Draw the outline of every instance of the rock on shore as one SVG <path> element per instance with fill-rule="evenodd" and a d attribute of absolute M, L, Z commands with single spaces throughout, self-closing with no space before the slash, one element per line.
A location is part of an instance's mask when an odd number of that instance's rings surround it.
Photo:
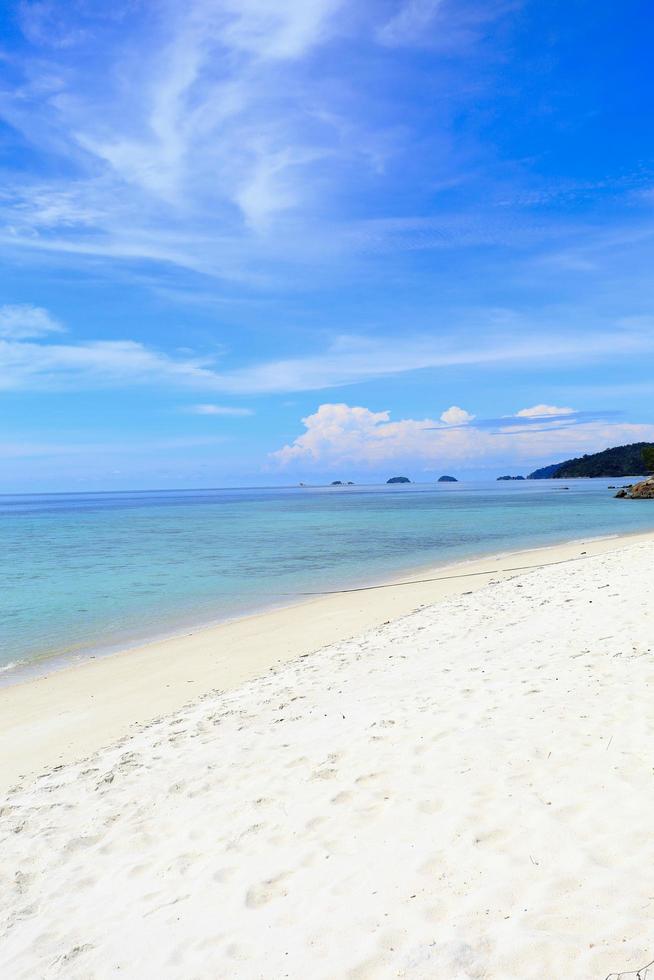
<path fill-rule="evenodd" d="M 621 489 L 614 495 L 618 498 L 635 499 L 654 499 L 654 475 L 645 480 Z"/>

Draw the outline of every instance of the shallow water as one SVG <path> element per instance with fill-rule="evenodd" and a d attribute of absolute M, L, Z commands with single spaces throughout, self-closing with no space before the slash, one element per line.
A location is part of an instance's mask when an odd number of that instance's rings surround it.
<path fill-rule="evenodd" d="M 559 481 L 300 489 L 155 491 L 151 492 L 0 496 L 0 670 L 54 656 L 75 658 L 293 601 L 299 592 L 335 589 L 395 576 L 416 568 L 492 552 L 521 549 L 575 538 L 654 529 L 654 506 L 648 502 L 615 500 L 606 480 L 577 480 L 566 484 Z"/>

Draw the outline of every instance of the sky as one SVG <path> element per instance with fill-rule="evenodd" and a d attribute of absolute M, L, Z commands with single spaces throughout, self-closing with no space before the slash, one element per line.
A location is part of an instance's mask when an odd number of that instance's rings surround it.
<path fill-rule="evenodd" d="M 0 492 L 295 484 L 350 480 L 372 483 L 399 474 L 427 483 L 446 472 L 462 479 L 489 479 L 620 444 L 654 439 L 654 238 L 653 19 L 647 2 L 599 3 L 580 0 L 119 0 L 8 0 L 0 14 Z"/>

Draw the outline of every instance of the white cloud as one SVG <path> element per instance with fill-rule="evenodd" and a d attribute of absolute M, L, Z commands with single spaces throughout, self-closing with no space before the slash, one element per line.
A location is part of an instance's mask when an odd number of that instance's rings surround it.
<path fill-rule="evenodd" d="M 187 410 L 192 414 L 211 416 L 227 416 L 242 417 L 254 415 L 254 410 L 248 408 L 227 406 L 207 403 L 203 403 L 190 406 Z"/>
<path fill-rule="evenodd" d="M 217 369 L 215 356 L 172 356 L 131 340 L 48 343 L 0 337 L 0 389 L 56 388 L 73 390 L 98 385 L 115 386 L 161 382 L 231 395 L 287 393 L 339 387 L 428 368 L 435 369 L 458 365 L 541 363 L 551 359 L 558 364 L 588 359 L 587 339 L 581 335 L 549 333 L 546 340 L 506 335 L 488 339 L 482 344 L 464 343 L 460 335 L 418 336 L 404 335 L 401 340 L 341 335 L 324 352 L 280 360 L 272 360 L 229 369 Z M 595 333 L 592 352 L 596 358 L 654 350 L 654 334 L 621 332 Z M 56 322 L 37 317 L 32 329 L 40 324 L 42 330 Z M 543 405 L 521 411 L 543 410 Z"/>
<path fill-rule="evenodd" d="M 22 59 L 23 83 L 1 94 L 0 116 L 42 152 L 66 159 L 73 177 L 44 179 L 7 175 L 0 205 L 4 245 L 82 255 L 157 259 L 216 276 L 243 277 L 243 267 L 256 268 L 264 232 L 276 217 L 286 215 L 314 200 L 321 181 L 315 179 L 327 158 L 362 159 L 355 140 L 342 144 L 334 110 L 318 79 L 307 78 L 304 63 L 332 36 L 341 0 L 191 0 L 183 4 L 162 2 L 141 17 L 140 5 L 115 17 L 124 19 L 118 36 L 109 16 L 97 7 L 79 37 L 76 24 L 84 18 L 76 4 L 55 11 L 52 4 L 25 5 L 24 30 L 37 48 Z M 278 235 L 265 249 L 268 258 L 282 251 Z M 90 45 L 82 59 L 76 47 L 78 39 Z M 88 52 L 96 49 L 103 68 Z M 55 34 L 66 43 L 47 43 Z"/>
<path fill-rule="evenodd" d="M 433 26 L 433 22 L 439 10 L 444 4 L 444 0 L 401 0 L 398 11 L 377 30 L 377 39 L 380 43 L 390 46 L 399 46 L 420 42 L 425 43 L 424 32 Z"/>
<path fill-rule="evenodd" d="M 12 63 L 12 82 L 0 95 L 0 115 L 42 159 L 32 170 L 6 171 L 0 200 L 0 244 L 5 252 L 29 251 L 36 262 L 53 253 L 71 265 L 92 256 L 120 270 L 123 260 L 167 263 L 211 277 L 253 283 L 298 282 L 297 265 L 321 279 L 333 259 L 386 249 L 527 246 L 596 239 L 597 229 L 563 227 L 561 219 L 537 218 L 520 205 L 505 207 L 506 182 L 501 181 L 502 206 L 484 191 L 484 201 L 434 210 L 433 193 L 478 175 L 465 134 L 450 131 L 449 111 L 438 112 L 439 147 L 429 169 L 429 214 L 388 216 L 380 204 L 365 205 L 391 157 L 410 162 L 425 151 L 425 142 L 390 91 L 362 85 L 359 65 L 352 79 L 313 60 L 331 43 L 330 66 L 337 65 L 353 40 L 366 51 L 376 22 L 378 40 L 387 47 L 415 43 L 465 51 L 470 42 L 490 34 L 489 23 L 520 0 L 398 0 L 394 4 L 349 3 L 339 0 L 165 0 L 155 3 L 66 3 L 44 0 L 16 5 L 30 45 Z M 443 106 L 470 96 L 443 64 Z M 370 76 L 387 80 L 402 68 L 387 51 L 387 70 Z M 390 175 L 383 198 L 397 201 Z M 358 200 L 357 214 L 344 202 Z"/>
<path fill-rule="evenodd" d="M 444 368 L 456 365 L 480 365 L 554 362 L 560 364 L 588 358 L 588 341 L 586 337 L 569 332 L 565 334 L 552 330 L 543 338 L 522 332 L 520 336 L 504 334 L 476 343 L 462 340 L 461 334 L 442 331 L 437 335 L 410 335 L 398 326 L 402 339 L 361 337 L 348 335 L 337 336 L 325 352 L 246 366 L 221 375 L 220 383 L 224 390 L 236 394 L 308 391 L 342 386 L 428 368 Z M 596 358 L 618 355 L 637 350 L 654 351 L 654 334 L 646 335 L 639 332 L 632 335 L 625 331 L 619 334 L 614 332 L 596 333 L 593 340 L 593 353 Z"/>
<path fill-rule="evenodd" d="M 77 390 L 95 387 L 116 387 L 156 382 L 185 387 L 215 387 L 216 375 L 201 359 L 176 359 L 132 341 L 92 341 L 75 344 L 41 344 L 34 342 L 0 340 L 0 390 L 40 389 Z"/>
<path fill-rule="evenodd" d="M 24 35 L 33 43 L 55 48 L 66 48 L 74 45 L 84 38 L 84 29 L 78 24 L 71 28 L 66 15 L 65 7 L 55 0 L 36 0 L 36 2 L 21 2 L 16 9 L 20 26 Z"/>
<path fill-rule="evenodd" d="M 482 36 L 489 23 L 516 6 L 515 0 L 399 0 L 397 12 L 378 28 L 376 36 L 379 43 L 391 47 L 413 46 L 460 50 L 468 47 Z"/>
<path fill-rule="evenodd" d="M 34 338 L 53 333 L 62 333 L 64 328 L 46 309 L 29 304 L 11 304 L 0 306 L 0 337 L 15 340 Z"/>
<path fill-rule="evenodd" d="M 327 22 L 341 4 L 341 0 L 288 0 L 281 4 L 278 0 L 224 0 L 220 3 L 199 4 L 203 11 L 203 20 L 213 25 L 224 45 L 251 54 L 258 58 L 291 59 L 301 57 L 311 48 L 321 41 L 327 30 Z"/>
<path fill-rule="evenodd" d="M 568 407 L 561 407 L 544 404 L 539 404 L 531 407 L 522 409 L 517 412 L 515 417 L 520 418 L 546 418 L 550 416 L 562 416 L 574 414 L 575 410 Z"/>
<path fill-rule="evenodd" d="M 302 420 L 305 431 L 289 444 L 272 454 L 272 458 L 282 466 L 322 468 L 347 464 L 365 469 L 399 462 L 429 470 L 452 465 L 469 467 L 519 465 L 529 470 L 544 461 L 555 462 L 566 457 L 600 450 L 612 445 L 654 439 L 654 425 L 626 423 L 584 422 L 566 429 L 508 431 L 493 433 L 472 426 L 450 427 L 428 418 L 392 420 L 388 411 L 374 412 L 364 407 L 330 403 L 321 405 L 316 412 Z"/>
<path fill-rule="evenodd" d="M 458 406 L 452 406 L 440 415 L 441 421 L 449 425 L 462 425 L 472 421 L 476 417 Z"/>

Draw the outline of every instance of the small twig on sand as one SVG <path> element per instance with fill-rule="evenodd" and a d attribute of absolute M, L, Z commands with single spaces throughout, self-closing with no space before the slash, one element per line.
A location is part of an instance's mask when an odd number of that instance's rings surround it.
<path fill-rule="evenodd" d="M 606 978 L 606 980 L 626 980 L 630 977 L 636 980 L 649 980 L 647 972 L 650 968 L 654 968 L 654 960 L 653 960 L 641 968 L 635 971 L 615 973 L 610 973 Z"/>

